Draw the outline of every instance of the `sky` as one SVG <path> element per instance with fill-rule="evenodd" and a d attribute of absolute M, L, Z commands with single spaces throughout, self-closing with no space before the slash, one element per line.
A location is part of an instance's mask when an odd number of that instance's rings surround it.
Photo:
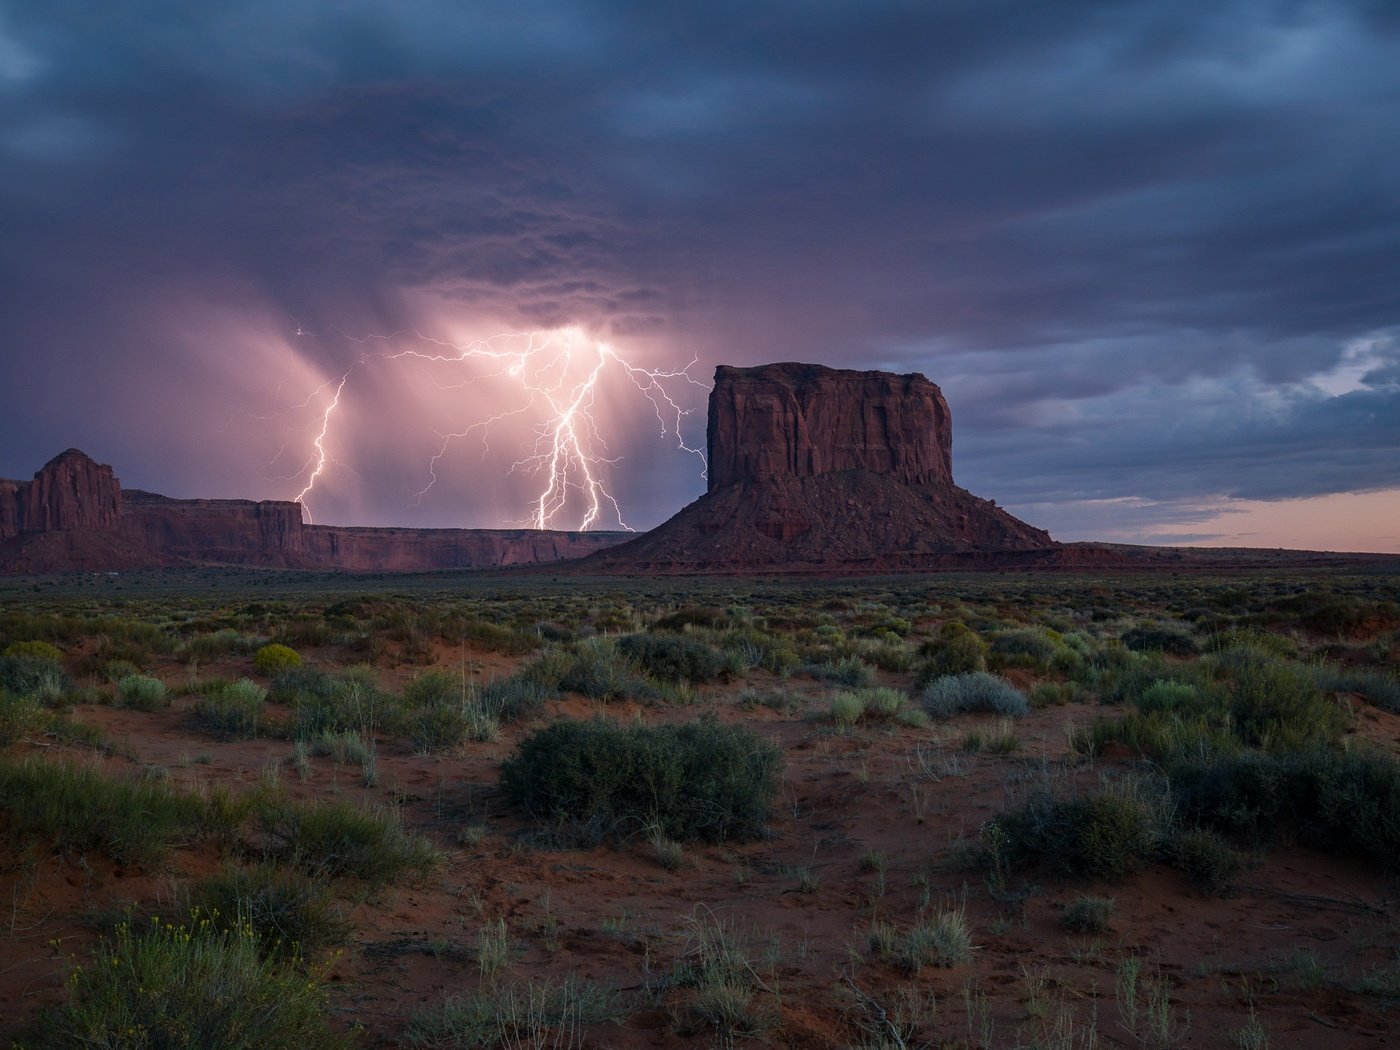
<path fill-rule="evenodd" d="M 581 435 L 611 496 L 597 524 L 653 527 L 703 491 L 704 402 L 714 365 L 795 361 L 923 373 L 941 386 L 952 408 L 956 481 L 1065 539 L 1400 551 L 1400 6 L 1386 0 L 1021 2 L 476 2 L 0 0 L 0 476 L 24 478 L 70 445 L 114 466 L 124 485 L 182 496 L 294 498 L 322 465 L 305 503 L 318 522 L 491 527 L 528 522 L 549 474 L 532 473 L 547 396 L 526 390 L 602 364 Z M 522 345 L 562 346 L 566 329 L 576 356 L 510 370 Z M 620 363 L 673 375 L 649 398 Z M 588 505 L 577 489 L 550 524 L 577 528 Z"/>

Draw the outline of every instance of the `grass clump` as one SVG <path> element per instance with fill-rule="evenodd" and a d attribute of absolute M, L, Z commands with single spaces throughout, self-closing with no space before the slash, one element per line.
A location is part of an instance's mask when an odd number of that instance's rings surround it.
<path fill-rule="evenodd" d="M 605 986 L 571 977 L 558 981 L 532 981 L 524 985 L 490 986 L 472 993 L 450 995 L 437 1005 L 414 1014 L 403 1038 L 408 1045 L 436 1050 L 513 1050 L 518 1047 L 561 1047 L 582 1045 L 582 1031 L 590 1026 L 617 1020 L 620 1016 L 616 994 Z"/>
<path fill-rule="evenodd" d="M 337 910 L 327 886 L 296 871 L 264 863 L 251 868 L 232 867 L 195 885 L 184 895 L 188 913 L 204 916 L 229 933 L 241 929 L 255 937 L 261 954 L 286 959 L 308 959 L 347 941 L 351 928 Z"/>
<path fill-rule="evenodd" d="M 280 643 L 272 643 L 263 646 L 256 651 L 253 658 L 254 667 L 261 674 L 273 676 L 301 666 L 302 662 L 301 656 L 293 649 Z"/>
<path fill-rule="evenodd" d="M 920 720 L 901 718 L 907 713 L 923 714 L 920 712 L 911 712 L 907 705 L 908 696 L 901 690 L 887 687 L 874 687 L 838 692 L 832 697 L 830 717 L 838 726 L 849 727 L 864 721 L 898 721 L 902 724 L 918 725 Z"/>
<path fill-rule="evenodd" d="M 194 727 L 226 739 L 255 739 L 264 727 L 267 690 L 248 678 L 210 689 L 196 701 L 188 719 Z"/>
<path fill-rule="evenodd" d="M 1243 857 L 1221 834 L 1208 829 L 1190 828 L 1181 831 L 1173 838 L 1169 847 L 1172 863 L 1187 875 L 1194 887 L 1204 893 L 1221 896 L 1230 890 L 1243 867 Z"/>
<path fill-rule="evenodd" d="M 159 781 L 128 781 L 108 777 L 92 768 L 31 758 L 18 761 L 0 761 L 0 809 L 6 814 L 5 833 L 18 849 L 40 841 L 61 852 L 81 853 L 95 851 L 123 863 L 151 864 L 162 860 L 171 848 L 200 839 L 206 827 L 206 806 L 200 797 L 182 793 Z"/>
<path fill-rule="evenodd" d="M 970 672 L 937 678 L 925 688 L 922 697 L 923 708 L 934 718 L 946 719 L 960 713 L 989 712 L 1011 717 L 1021 717 L 1029 712 L 1030 706 L 1026 696 L 1003 678 L 986 672 Z"/>
<path fill-rule="evenodd" d="M 1113 898 L 1094 896 L 1079 896 L 1066 906 L 1060 917 L 1060 925 L 1069 932 L 1080 933 L 1103 933 L 1109 931 L 1116 904 Z"/>
<path fill-rule="evenodd" d="M 503 764 L 500 783 L 506 795 L 539 821 L 593 823 L 624 834 L 647 827 L 678 841 L 742 839 L 760 836 L 776 789 L 781 760 L 778 749 L 742 727 L 725 727 L 712 720 L 677 726 L 624 726 L 602 719 L 585 722 L 564 719 L 522 740 L 515 754 Z"/>
<path fill-rule="evenodd" d="M 159 679 L 139 674 L 132 674 L 121 678 L 117 685 L 118 698 L 123 705 L 141 711 L 152 712 L 169 706 L 171 699 L 164 683 Z"/>
<path fill-rule="evenodd" d="M 43 1048 L 80 1047 L 219 1047 L 223 1050 L 335 1050 L 352 1045 L 351 1037 L 333 1031 L 322 975 L 263 953 L 255 931 L 243 924 L 225 928 L 207 918 L 195 917 L 188 925 L 171 925 L 156 918 L 136 929 L 126 922 L 97 946 L 90 963 L 73 967 L 68 980 L 69 999 L 42 1021 L 36 1045 Z"/>
<path fill-rule="evenodd" d="M 711 646 L 697 639 L 682 635 L 641 633 L 618 638 L 616 644 L 619 653 L 653 678 L 668 682 L 704 682 L 715 678 L 724 667 L 720 653 Z"/>
<path fill-rule="evenodd" d="M 893 960 L 898 967 L 911 975 L 920 973 L 927 966 L 950 968 L 970 960 L 972 948 L 971 936 L 964 909 L 958 907 L 938 910 L 919 921 L 897 939 L 894 947 Z"/>
<path fill-rule="evenodd" d="M 257 813 L 262 829 L 274 844 L 269 853 L 313 877 L 349 876 L 380 885 L 409 872 L 425 874 L 441 861 L 441 851 L 426 839 L 409 834 L 394 811 L 367 809 L 348 802 L 308 804 L 276 799 L 265 802 Z"/>
<path fill-rule="evenodd" d="M 827 660 L 809 665 L 805 669 L 820 681 L 827 681 L 855 688 L 867 688 L 873 685 L 875 680 L 874 669 L 858 657 L 850 656 Z"/>
<path fill-rule="evenodd" d="M 986 671 L 989 646 L 978 634 L 959 621 L 950 621 L 942 626 L 937 637 L 927 641 L 920 647 L 919 655 L 926 660 L 920 671 L 920 678 L 923 684 L 943 676 Z"/>
<path fill-rule="evenodd" d="M 1156 855 L 1167 828 L 1165 788 L 1144 782 L 1119 782 L 1092 794 L 1060 799 L 1046 793 L 1037 794 L 1017 808 L 1001 814 L 983 826 L 981 836 L 985 860 L 994 878 L 1003 878 L 1022 867 L 1039 866 L 1057 875 L 1122 880 Z"/>
<path fill-rule="evenodd" d="M 9 653 L 20 642 L 7 647 L 7 655 L 0 657 L 0 691 L 7 692 L 21 698 L 32 699 L 47 706 L 59 706 L 65 701 L 72 689 L 72 682 L 58 661 L 26 652 Z"/>
<path fill-rule="evenodd" d="M 555 684 L 561 689 L 588 697 L 607 701 L 627 697 L 642 697 L 650 694 L 650 687 L 640 675 L 636 666 L 611 639 L 591 638 L 578 643 L 567 655 L 559 668 Z"/>

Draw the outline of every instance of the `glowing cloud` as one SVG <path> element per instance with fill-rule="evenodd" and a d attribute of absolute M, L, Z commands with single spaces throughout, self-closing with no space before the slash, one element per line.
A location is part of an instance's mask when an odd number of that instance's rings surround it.
<path fill-rule="evenodd" d="M 676 370 L 645 368 L 628 360 L 611 344 L 595 339 L 576 326 L 555 330 L 505 333 L 461 344 L 434 339 L 415 331 L 363 337 L 354 342 L 390 344 L 384 350 L 368 352 L 342 374 L 326 381 L 296 408 L 323 405 L 310 455 L 292 479 L 304 481 L 295 498 L 312 514 L 306 503 L 333 460 L 328 448 L 343 393 L 358 368 L 372 359 L 422 366 L 459 364 L 470 371 L 454 386 L 467 386 L 494 378 L 519 388 L 520 402 L 441 436 L 441 443 L 427 463 L 427 483 L 415 496 L 415 505 L 437 484 L 439 464 L 455 442 L 477 433 L 486 441 L 492 426 L 508 418 L 522 418 L 530 424 L 529 443 L 508 470 L 541 479 L 527 516 L 513 523 L 539 529 L 571 527 L 564 519 L 572 508 L 579 508 L 572 527 L 584 531 L 615 522 L 620 529 L 633 532 L 607 482 L 608 469 L 619 461 L 604 436 L 605 411 L 598 400 L 605 386 L 631 387 L 652 406 L 662 440 L 672 438 L 678 450 L 698 457 L 704 477 L 704 452 L 686 444 L 680 426 L 690 410 L 677 398 L 680 385 L 708 388 L 689 374 L 697 359 Z"/>

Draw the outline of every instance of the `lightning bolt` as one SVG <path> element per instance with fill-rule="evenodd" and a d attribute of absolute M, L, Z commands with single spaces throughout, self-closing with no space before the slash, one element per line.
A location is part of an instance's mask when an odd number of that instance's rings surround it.
<path fill-rule="evenodd" d="M 427 464 L 428 481 L 412 501 L 416 507 L 438 481 L 437 468 L 454 443 L 480 432 L 486 456 L 491 425 L 508 418 L 536 414 L 533 446 L 510 466 L 509 472 L 542 477 L 540 491 L 529 503 L 529 516 L 515 523 L 539 529 L 554 528 L 574 503 L 580 504 L 579 531 L 596 528 L 605 516 L 629 532 L 621 507 L 607 485 L 606 472 L 618 462 L 603 437 L 596 408 L 598 392 L 610 375 L 624 376 L 652 406 L 662 440 L 672 436 L 679 451 L 698 457 L 705 477 L 705 453 L 685 443 L 681 423 L 693 410 L 685 408 L 675 392 L 683 384 L 709 389 L 689 373 L 699 358 L 678 369 L 648 369 L 625 359 L 611 344 L 591 338 L 579 328 L 505 333 L 461 345 L 427 337 L 416 331 L 350 338 L 361 345 L 379 341 L 397 344 L 411 336 L 420 346 L 366 352 L 345 373 L 324 383 L 298 407 L 306 407 L 334 385 L 334 393 L 325 405 L 310 456 L 296 476 L 306 480 L 296 499 L 305 506 L 331 460 L 327 447 L 341 395 L 357 366 L 372 357 L 388 361 L 416 361 L 435 364 L 487 364 L 494 368 L 440 389 L 453 389 L 479 380 L 504 379 L 516 382 L 525 396 L 524 403 L 439 436 L 442 442 Z"/>

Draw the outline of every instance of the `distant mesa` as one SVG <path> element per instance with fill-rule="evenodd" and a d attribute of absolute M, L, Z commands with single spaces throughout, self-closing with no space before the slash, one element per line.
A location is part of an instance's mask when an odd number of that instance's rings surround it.
<path fill-rule="evenodd" d="M 896 570 L 964 564 L 970 567 L 1009 560 L 1028 564 L 1055 557 L 1060 547 L 1047 534 L 953 483 L 951 413 L 939 387 L 921 375 L 835 369 L 811 364 L 781 363 L 749 368 L 719 366 L 709 401 L 708 430 L 709 482 L 706 494 L 650 533 L 592 557 L 579 568 L 679 572 L 755 570 Z"/>
<path fill-rule="evenodd" d="M 118 570 L 217 564 L 317 570 L 410 572 L 540 563 L 580 557 L 626 539 L 627 533 L 514 530 L 375 528 L 320 526 L 305 524 L 299 502 L 228 499 L 175 499 L 139 490 L 123 491 L 110 466 L 98 464 L 79 450 L 69 449 L 47 463 L 28 483 L 0 479 L 0 572 L 15 574 Z"/>

